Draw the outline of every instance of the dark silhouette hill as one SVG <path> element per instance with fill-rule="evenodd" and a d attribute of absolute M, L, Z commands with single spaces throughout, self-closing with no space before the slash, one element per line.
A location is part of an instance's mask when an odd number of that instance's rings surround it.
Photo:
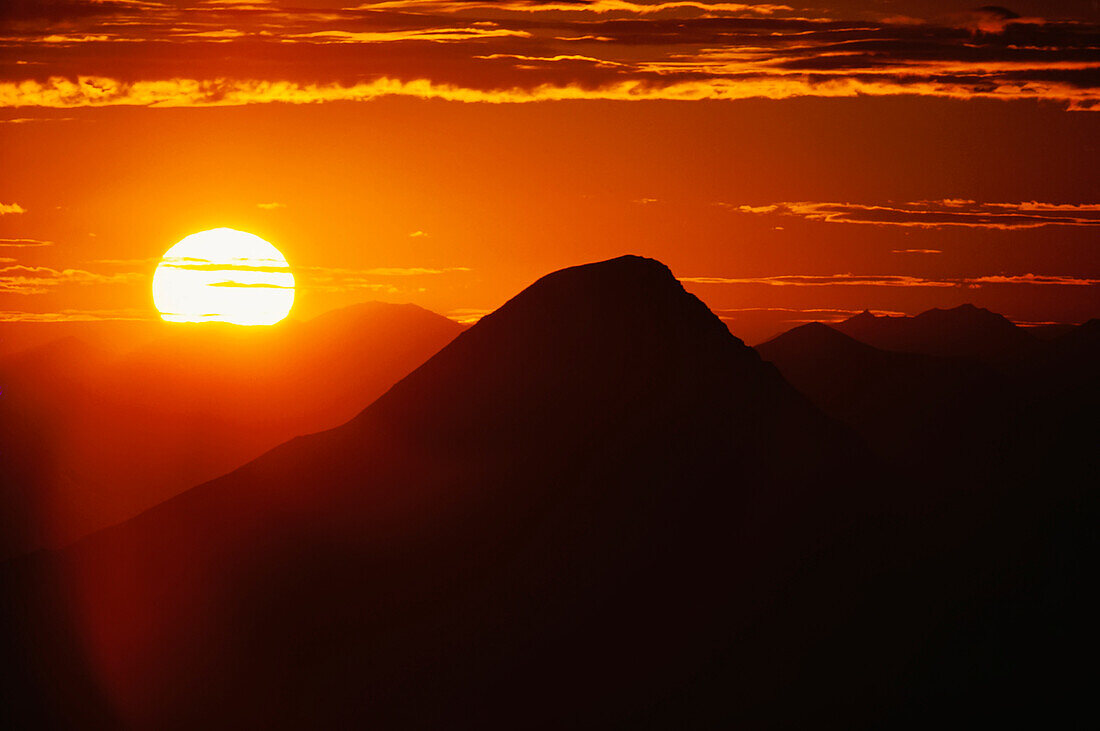
<path fill-rule="evenodd" d="M 932 309 L 913 317 L 876 316 L 866 311 L 834 325 L 835 329 L 857 340 L 884 350 L 919 353 L 930 355 L 968 358 L 984 361 L 993 361 L 1022 356 L 1036 346 L 1036 340 L 1026 330 L 1017 326 L 1002 316 L 985 309 L 966 304 L 950 309 Z"/>
<path fill-rule="evenodd" d="M 5 535 L 0 556 L 36 547 L 63 545 L 93 530 L 123 520 L 194 485 L 224 473 L 292 437 L 329 428 L 346 421 L 453 338 L 462 329 L 457 323 L 418 307 L 371 302 L 334 311 L 307 321 L 290 321 L 268 328 L 245 328 L 217 323 L 160 325 L 160 337 L 152 338 L 142 329 L 131 351 L 96 347 L 72 335 L 19 352 L 0 362 L 0 386 L 5 390 L 1 447 L 24 465 L 6 486 L 2 511 L 15 529 Z M 38 456 L 44 449 L 52 455 L 48 460 Z"/>
<path fill-rule="evenodd" d="M 6 604 L 9 709 L 40 725 L 145 728 L 921 728 L 957 724 L 1058 724 L 1090 701 L 1090 678 L 1069 669 L 1091 656 L 1086 643 L 1072 643 L 1095 614 L 1086 594 L 1095 507 L 1080 484 L 1032 483 L 1035 474 L 973 483 L 946 473 L 934 481 L 876 459 L 850 429 L 826 417 L 653 260 L 625 257 L 551 273 L 469 329 L 354 418 L 336 429 L 291 440 L 250 463 L 60 552 L 29 557 L 5 566 Z"/>
<path fill-rule="evenodd" d="M 788 381 L 828 414 L 850 425 L 893 464 L 913 470 L 964 468 L 975 450 L 989 451 L 1003 436 L 1003 426 L 1013 415 L 1014 401 L 1007 396 L 1011 391 L 1007 377 L 993 368 L 970 360 L 882 350 L 858 341 L 823 323 L 810 323 L 791 330 L 755 348 L 764 359 L 775 364 Z"/>
<path fill-rule="evenodd" d="M 823 520 L 851 498 L 851 487 L 836 491 L 862 450 L 851 435 L 819 414 L 656 262 L 629 257 L 551 274 L 475 325 L 345 426 L 292 441 L 229 475 L 189 491 L 124 524 L 84 540 L 57 559 L 70 584 L 75 632 L 86 641 L 93 674 L 126 725 L 167 727 L 376 723 L 387 727 L 625 723 L 663 703 L 682 704 L 695 675 L 732 646 L 734 629 L 751 626 L 764 616 L 805 553 L 839 529 Z"/>

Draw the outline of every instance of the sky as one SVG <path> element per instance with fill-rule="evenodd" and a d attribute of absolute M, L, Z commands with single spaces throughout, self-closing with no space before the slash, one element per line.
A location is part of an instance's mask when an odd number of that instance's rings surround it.
<path fill-rule="evenodd" d="M 803 5 L 708 2 L 388 0 L 384 2 L 63 0 L 52 2 L 7 1 L 0 11 L 0 320 L 155 319 L 150 283 L 161 254 L 188 234 L 223 226 L 258 234 L 283 252 L 298 282 L 293 316 L 305 318 L 361 300 L 412 302 L 467 323 L 498 306 L 535 279 L 561 267 L 632 253 L 658 258 L 750 344 L 806 320 L 840 320 L 862 310 L 900 314 L 973 302 L 1022 323 L 1079 322 L 1100 315 L 1100 6 L 1093 0 L 973 7 L 945 0 L 836 0 Z"/>

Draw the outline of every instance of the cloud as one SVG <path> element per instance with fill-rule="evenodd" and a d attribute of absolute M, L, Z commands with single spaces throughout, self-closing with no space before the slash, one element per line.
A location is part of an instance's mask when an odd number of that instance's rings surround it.
<path fill-rule="evenodd" d="M 380 267 L 361 269 L 313 266 L 294 267 L 300 286 L 304 289 L 326 292 L 344 292 L 362 290 L 394 294 L 400 291 L 391 281 L 396 278 L 407 277 L 434 276 L 472 271 L 467 267 L 450 267 L 440 268 L 418 267 Z"/>
<path fill-rule="evenodd" d="M 471 270 L 466 267 L 452 267 L 439 269 L 431 268 L 412 267 L 408 268 L 385 267 L 363 270 L 362 274 L 378 276 L 404 276 L 435 275 L 454 272 L 468 272 Z"/>
<path fill-rule="evenodd" d="M 748 320 L 768 320 L 789 324 L 803 324 L 811 322 L 824 322 L 831 323 L 843 321 L 864 311 L 851 309 L 827 308 L 803 308 L 760 307 L 756 308 L 742 308 L 714 309 L 713 311 L 723 322 L 741 324 Z M 876 316 L 908 316 L 904 312 L 885 310 L 869 310 Z M 746 319 L 746 315 L 752 316 Z"/>
<path fill-rule="evenodd" d="M 17 265 L 0 267 L 0 293 L 31 295 L 44 293 L 55 287 L 70 284 L 84 285 L 99 284 L 118 284 L 135 282 L 147 278 L 147 274 L 134 272 L 107 274 L 97 273 L 81 269 L 66 269 L 60 270 L 43 266 Z"/>
<path fill-rule="evenodd" d="M 1058 204 L 1033 201 L 1014 203 L 983 203 L 962 199 L 943 199 L 895 204 L 871 204 L 828 202 L 785 202 L 762 206 L 719 204 L 734 212 L 747 214 L 791 216 L 819 222 L 930 229 L 957 227 L 999 230 L 1027 229 L 1051 226 L 1084 227 L 1100 226 L 1100 204 Z M 934 250 L 905 250 L 897 253 L 941 253 Z"/>
<path fill-rule="evenodd" d="M 107 310 L 82 310 L 67 309 L 57 312 L 33 312 L 10 310 L 0 312 L 0 322 L 35 322 L 39 323 L 62 322 L 75 322 L 117 320 L 135 321 L 159 319 L 144 311 L 133 309 Z"/>
<path fill-rule="evenodd" d="M 205 286 L 215 287 L 236 288 L 247 288 L 252 289 L 256 288 L 263 289 L 294 289 L 294 285 L 283 285 L 266 282 L 254 282 L 246 283 L 234 281 L 221 281 L 209 283 Z"/>
<path fill-rule="evenodd" d="M 161 257 L 150 257 L 148 258 L 126 259 L 100 259 L 92 260 L 90 263 L 107 265 L 112 266 L 145 266 L 162 261 Z"/>
<path fill-rule="evenodd" d="M 957 277 L 929 278 L 905 275 L 859 275 L 846 273 L 830 275 L 781 275 L 757 277 L 716 277 L 712 276 L 680 277 L 680 282 L 713 285 L 753 285 L 807 287 L 846 286 L 894 287 L 932 287 L 939 288 L 960 287 L 979 287 L 987 285 L 1044 285 L 1067 286 L 1092 286 L 1100 284 L 1100 278 L 1051 275 L 994 275 L 974 277 Z"/>
<path fill-rule="evenodd" d="M 21 214 L 27 211 L 17 203 L 5 204 L 0 202 L 0 215 L 15 214 Z"/>
<path fill-rule="evenodd" d="M 194 259 L 186 257 L 166 257 L 161 259 L 159 265 L 168 268 L 200 272 L 222 272 L 293 273 L 291 266 L 280 260 L 258 258 L 246 260 L 233 260 L 214 262 L 203 259 Z"/>
<path fill-rule="evenodd" d="M 942 250 L 930 249 L 904 249 L 900 250 L 892 250 L 891 253 L 900 254 L 939 254 L 943 253 Z"/>
<path fill-rule="evenodd" d="M 28 248 L 50 246 L 54 245 L 54 242 L 29 238 L 0 238 L 0 247 L 17 248 Z"/>
<path fill-rule="evenodd" d="M 36 122 L 74 121 L 75 117 L 16 117 L 18 118 L 0 119 L 0 124 L 26 124 Z"/>
<path fill-rule="evenodd" d="M 1037 275 L 1029 274 L 1013 276 L 993 275 L 974 278 L 966 280 L 969 284 L 1025 284 L 1071 286 L 1094 286 L 1100 284 L 1100 278 L 1091 278 L 1067 276 Z"/>
<path fill-rule="evenodd" d="M 526 31 L 495 28 L 468 27 L 470 28 L 437 28 L 414 30 L 371 32 L 356 32 L 340 30 L 326 30 L 287 36 L 284 40 L 293 41 L 303 40 L 318 43 L 385 43 L 405 41 L 438 42 L 454 42 L 488 38 L 511 37 L 527 38 L 532 35 Z"/>
<path fill-rule="evenodd" d="M 429 234 L 421 230 L 417 230 L 410 233 L 409 237 L 415 238 L 428 237 Z"/>
<path fill-rule="evenodd" d="M 681 277 L 680 281 L 685 283 L 708 284 L 752 284 L 774 286 L 814 287 L 829 286 L 943 287 L 961 286 L 957 280 L 928 279 L 903 275 L 870 275 L 837 274 L 833 275 L 778 275 L 774 276 L 733 278 L 729 277 Z"/>
<path fill-rule="evenodd" d="M 501 2 L 486 2 L 454 0 L 382 0 L 360 4 L 356 9 L 365 10 L 399 9 L 422 10 L 430 8 L 440 12 L 456 12 L 478 10 L 508 11 L 518 13 L 542 13 L 553 12 L 576 13 L 649 15 L 681 10 L 693 10 L 709 14 L 727 14 L 770 15 L 780 11 L 792 11 L 790 6 L 774 4 L 750 4 L 677 0 L 669 2 L 641 3 L 624 0 L 588 0 L 584 2 L 577 1 L 505 0 Z"/>
<path fill-rule="evenodd" d="M 492 309 L 478 308 L 458 308 L 448 312 L 447 317 L 461 324 L 467 325 L 471 325 L 479 321 L 479 320 L 494 311 Z"/>
<path fill-rule="evenodd" d="M 515 103 L 572 99 L 671 100 L 918 95 L 960 99 L 1045 100 L 1076 110 L 1100 109 L 1100 62 L 1095 49 L 1100 27 L 1093 18 L 1029 19 L 995 7 L 930 20 L 914 18 L 852 19 L 786 5 L 694 1 L 666 2 L 517 0 L 461 2 L 454 0 L 388 0 L 337 10 L 255 3 L 168 4 L 65 0 L 41 10 L 19 2 L 1 42 L 23 63 L 0 68 L 0 106 L 58 108 L 116 105 L 187 106 L 363 101 L 389 95 L 488 103 Z M 110 52 L 96 52 L 110 42 Z"/>
<path fill-rule="evenodd" d="M 257 203 L 257 207 L 264 210 L 272 210 L 286 207 L 285 203 L 275 202 L 266 202 L 262 203 Z"/>

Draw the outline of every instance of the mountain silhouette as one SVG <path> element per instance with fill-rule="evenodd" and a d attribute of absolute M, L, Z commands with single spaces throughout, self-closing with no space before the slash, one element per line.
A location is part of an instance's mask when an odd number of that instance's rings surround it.
<path fill-rule="evenodd" d="M 948 473 L 929 477 L 875 458 L 852 430 L 822 414 L 654 260 L 625 257 L 548 274 L 466 331 L 343 426 L 287 442 L 248 464 L 61 551 L 23 558 L 5 566 L 7 674 L 5 708 L 24 725 L 146 728 L 608 728 L 921 728 L 953 722 L 1052 723 L 1090 697 L 1086 678 L 1058 665 L 1056 658 L 1088 659 L 1084 644 L 1068 650 L 1058 640 L 1089 625 L 1096 604 L 1084 600 L 1094 509 L 1076 484 L 1033 484 L 1034 474 L 977 482 Z M 811 327 L 805 338 L 879 367 L 891 357 Z M 926 367 L 907 357 L 902 368 Z"/>
<path fill-rule="evenodd" d="M 356 721 L 394 726 L 495 723 L 547 726 L 571 722 L 626 722 L 656 705 L 685 703 L 694 675 L 730 648 L 732 630 L 758 623 L 798 565 L 796 558 L 839 530 L 826 519 L 851 497 L 850 473 L 863 450 L 847 431 L 822 416 L 655 261 L 628 257 L 550 274 L 464 333 L 342 428 L 293 440 L 254 462 L 79 543 L 57 559 L 72 580 L 73 631 L 88 642 L 93 674 L 126 725 L 148 726 L 337 724 Z"/>
<path fill-rule="evenodd" d="M 886 350 L 941 356 L 964 357 L 986 361 L 1015 357 L 1028 352 L 1035 346 L 1035 338 L 1002 316 L 967 303 L 951 309 L 932 309 L 913 317 L 876 316 L 866 311 L 832 326 L 837 330 L 864 343 Z"/>
<path fill-rule="evenodd" d="M 917 470 L 951 468 L 961 469 L 976 449 L 991 449 L 1002 437 L 1002 424 L 1013 415 L 1014 401 L 1006 396 L 1011 390 L 1005 376 L 993 368 L 970 360 L 882 350 L 854 339 L 823 323 L 810 323 L 795 328 L 755 347 L 762 357 L 777 366 L 785 378 L 826 413 L 855 428 L 864 439 L 892 462 Z"/>
<path fill-rule="evenodd" d="M 162 326 L 169 334 L 150 339 L 141 324 L 130 349 L 100 348 L 70 334 L 0 360 L 0 382 L 5 398 L 0 446 L 25 466 L 5 486 L 2 511 L 13 525 L 0 547 L 2 556 L 38 547 L 64 545 L 89 532 L 126 519 L 183 490 L 224 473 L 292 437 L 333 427 L 351 418 L 386 389 L 449 342 L 462 329 L 457 323 L 418 307 L 374 302 L 349 306 L 304 322 L 292 321 L 268 328 L 246 328 L 216 323 Z"/>

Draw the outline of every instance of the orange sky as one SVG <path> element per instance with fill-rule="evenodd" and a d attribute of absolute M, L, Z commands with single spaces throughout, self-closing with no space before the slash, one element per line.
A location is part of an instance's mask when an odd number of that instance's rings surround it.
<path fill-rule="evenodd" d="M 274 243 L 287 256 L 299 283 L 295 315 L 304 317 L 360 300 L 410 301 L 462 320 L 477 317 L 549 270 L 629 252 L 660 258 L 750 343 L 804 319 L 837 319 L 864 308 L 909 313 L 971 301 L 1023 322 L 1080 321 L 1100 314 L 1100 168 L 1097 151 L 1100 128 L 1100 17 L 1091 1 L 1062 3 L 1058 18 L 1034 1 L 1005 10 L 959 11 L 955 2 L 833 2 L 827 9 L 726 3 L 526 2 L 394 1 L 341 10 L 339 3 L 156 2 L 5 2 L 0 25 L 0 318 L 41 319 L 154 316 L 148 282 L 159 255 L 185 235 L 220 225 L 250 231 Z"/>

